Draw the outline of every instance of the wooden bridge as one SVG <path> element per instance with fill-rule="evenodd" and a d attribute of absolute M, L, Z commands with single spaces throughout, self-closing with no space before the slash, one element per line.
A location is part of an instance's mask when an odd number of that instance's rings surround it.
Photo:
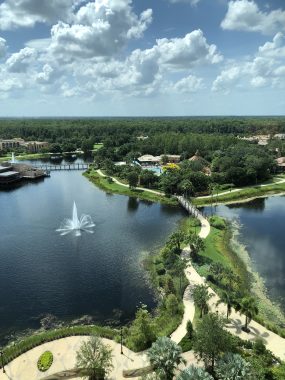
<path fill-rule="evenodd" d="M 33 168 L 44 170 L 45 172 L 56 171 L 60 171 L 69 170 L 67 171 L 74 170 L 86 170 L 89 168 L 89 164 L 83 163 L 77 163 L 75 164 L 65 164 L 53 165 L 47 164 L 33 165 Z"/>
<path fill-rule="evenodd" d="M 197 218 L 199 215 L 204 216 L 207 220 L 207 217 L 205 217 L 202 211 L 198 210 L 199 209 L 195 206 L 188 200 L 185 197 L 181 196 L 177 196 L 177 199 L 181 206 L 191 215 L 192 215 Z"/>

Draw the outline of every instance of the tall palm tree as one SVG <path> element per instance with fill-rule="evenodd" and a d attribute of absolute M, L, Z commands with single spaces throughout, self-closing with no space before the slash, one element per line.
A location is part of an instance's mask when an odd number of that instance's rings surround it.
<path fill-rule="evenodd" d="M 227 320 L 228 320 L 234 306 L 236 304 L 234 299 L 231 293 L 227 292 L 228 291 L 223 291 L 222 296 L 221 294 L 220 300 L 216 303 L 217 306 L 222 303 L 226 304 L 227 308 L 227 314 L 226 316 Z"/>
<path fill-rule="evenodd" d="M 200 318 L 204 317 L 202 316 L 206 314 L 207 314 L 209 308 L 208 307 L 208 301 L 212 298 L 213 294 L 209 293 L 207 285 L 200 284 L 202 285 L 195 285 L 192 292 L 195 305 L 200 309 Z"/>
<path fill-rule="evenodd" d="M 243 328 L 243 329 L 245 332 L 249 332 L 249 330 L 248 326 L 251 321 L 258 313 L 258 307 L 254 298 L 252 297 L 244 297 L 241 301 L 239 306 L 238 309 L 240 312 L 240 313 L 245 315 L 245 324 Z"/>
<path fill-rule="evenodd" d="M 186 261 L 181 258 L 179 258 L 175 261 L 174 266 L 174 272 L 179 276 L 180 290 L 180 294 L 182 297 L 182 277 L 184 273 L 185 268 L 186 270 L 187 265 Z"/>

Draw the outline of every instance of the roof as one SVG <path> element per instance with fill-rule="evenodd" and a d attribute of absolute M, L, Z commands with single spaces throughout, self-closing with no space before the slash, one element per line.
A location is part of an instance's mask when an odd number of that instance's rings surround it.
<path fill-rule="evenodd" d="M 197 161 L 202 159 L 202 157 L 200 155 L 199 151 L 197 150 L 194 156 L 193 156 L 188 160 L 191 161 Z"/>
<path fill-rule="evenodd" d="M 277 158 L 276 161 L 279 166 L 285 166 L 285 157 L 279 157 L 281 158 Z"/>
<path fill-rule="evenodd" d="M 11 171 L 7 171 L 9 172 L 0 173 L 0 177 L 6 178 L 12 176 L 19 175 L 19 172 Z"/>
<path fill-rule="evenodd" d="M 158 156 L 146 155 L 144 155 L 140 157 L 139 156 L 138 161 L 143 162 L 160 162 L 161 158 L 160 156 L 156 157 Z"/>

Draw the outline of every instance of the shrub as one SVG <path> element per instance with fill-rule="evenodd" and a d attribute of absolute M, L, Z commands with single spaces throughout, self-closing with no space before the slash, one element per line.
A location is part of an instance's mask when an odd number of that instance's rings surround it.
<path fill-rule="evenodd" d="M 177 379 L 178 380 L 214 380 L 212 376 L 202 368 L 199 368 L 195 367 L 192 365 L 180 373 L 180 374 Z"/>
<path fill-rule="evenodd" d="M 211 216 L 210 218 L 210 222 L 211 226 L 213 226 L 215 228 L 222 230 L 226 228 L 226 225 L 225 220 L 218 216 Z"/>
<path fill-rule="evenodd" d="M 53 354 L 49 351 L 47 351 L 43 353 L 38 360 L 37 364 L 38 368 L 41 372 L 44 372 L 48 370 L 51 366 L 53 362 Z"/>

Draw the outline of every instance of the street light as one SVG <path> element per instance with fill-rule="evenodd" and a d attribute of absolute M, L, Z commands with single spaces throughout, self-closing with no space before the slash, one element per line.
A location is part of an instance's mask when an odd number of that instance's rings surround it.
<path fill-rule="evenodd" d="M 2 366 L 3 370 L 3 374 L 4 373 L 6 372 L 4 366 L 4 355 L 3 351 L 0 351 L 1 361 Z"/>
<path fill-rule="evenodd" d="M 121 344 L 121 355 L 123 355 L 123 329 L 121 325 L 120 334 L 120 336 L 121 340 L 120 338 Z"/>

